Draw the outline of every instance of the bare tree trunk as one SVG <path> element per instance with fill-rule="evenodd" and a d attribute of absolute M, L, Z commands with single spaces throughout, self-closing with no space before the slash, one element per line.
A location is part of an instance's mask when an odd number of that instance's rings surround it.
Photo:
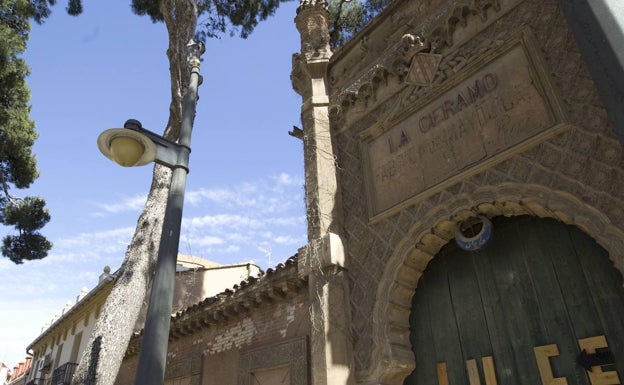
<path fill-rule="evenodd" d="M 171 170 L 161 165 L 154 165 L 152 183 L 145 207 L 138 221 L 134 236 L 127 250 L 115 284 L 101 311 L 94 330 L 83 353 L 73 379 L 72 384 L 105 385 L 113 385 L 120 367 L 137 320 L 147 294 L 150 280 L 153 276 L 158 254 L 164 215 L 171 179 Z M 170 114 L 164 134 L 168 139 L 177 140 L 180 132 L 182 115 L 181 106 L 182 97 L 190 78 L 187 56 L 186 45 L 194 37 L 197 24 L 197 0 L 159 0 L 159 7 L 164 17 L 169 39 L 169 46 L 167 52 L 170 64 L 171 94 Z"/>

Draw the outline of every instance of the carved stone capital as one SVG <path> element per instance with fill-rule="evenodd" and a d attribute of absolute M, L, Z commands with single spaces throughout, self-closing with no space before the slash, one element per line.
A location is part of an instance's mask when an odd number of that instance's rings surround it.
<path fill-rule="evenodd" d="M 414 57 L 422 51 L 426 51 L 429 47 L 424 38 L 420 36 L 411 34 L 405 34 L 381 56 L 379 60 L 365 72 L 361 73 L 348 87 L 333 95 L 332 102 L 330 109 L 330 116 L 335 123 L 339 122 L 342 118 L 342 114 L 358 103 L 362 103 L 367 107 L 370 101 L 375 101 L 378 89 L 387 86 L 391 77 L 399 84 L 406 83 Z"/>
<path fill-rule="evenodd" d="M 308 0 L 302 2 L 298 9 L 297 15 L 295 19 L 296 27 L 300 34 L 301 44 L 301 53 L 307 61 L 322 60 L 328 60 L 331 56 L 329 24 L 330 26 L 330 16 L 326 6 L 327 2 L 323 1 Z"/>
<path fill-rule="evenodd" d="M 332 53 L 329 43 L 330 39 L 329 28 L 329 14 L 327 1 L 315 0 L 302 0 L 298 8 L 295 23 L 300 34 L 301 44 L 301 52 L 293 55 L 291 79 L 294 90 L 302 96 L 305 101 L 313 99 L 326 101 L 322 104 L 327 104 L 327 91 L 326 87 L 327 67 Z"/>

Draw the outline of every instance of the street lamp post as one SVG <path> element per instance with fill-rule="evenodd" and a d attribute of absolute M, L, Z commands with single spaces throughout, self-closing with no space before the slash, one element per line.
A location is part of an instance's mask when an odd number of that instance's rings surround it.
<path fill-rule="evenodd" d="M 179 243 L 186 179 L 189 169 L 190 142 L 197 98 L 197 90 L 201 80 L 199 73 L 200 56 L 204 51 L 203 44 L 191 41 L 188 45 L 191 74 L 188 88 L 182 101 L 182 124 L 178 141 L 174 142 L 143 128 L 137 120 L 128 120 L 122 129 L 112 129 L 104 131 L 98 138 L 98 147 L 103 154 L 123 166 L 129 167 L 148 164 L 153 161 L 172 169 L 171 183 L 165 211 L 156 267 L 151 291 L 135 380 L 135 385 L 148 385 L 163 384 L 166 362 L 177 258 Z"/>

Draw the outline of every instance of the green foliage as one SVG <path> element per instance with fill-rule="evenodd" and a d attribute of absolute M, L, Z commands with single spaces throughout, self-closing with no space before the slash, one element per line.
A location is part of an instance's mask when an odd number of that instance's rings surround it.
<path fill-rule="evenodd" d="M 68 6 L 67 4 L 66 10 L 69 15 L 76 16 L 82 13 L 83 10 L 81 0 L 68 0 Z"/>
<path fill-rule="evenodd" d="M 50 220 L 50 216 L 48 212 L 45 208 L 45 201 L 37 197 L 27 197 L 10 203 L 5 208 L 1 216 L 2 222 L 6 225 L 13 225 L 18 231 L 18 235 L 8 235 L 4 237 L 2 249 L 3 255 L 15 263 L 19 264 L 26 260 L 40 259 L 45 257 L 52 246 L 50 242 L 37 231 L 41 228 Z"/>
<path fill-rule="evenodd" d="M 393 0 L 329 0 L 330 17 L 332 22 L 330 32 L 330 43 L 333 48 L 339 47 L 343 45 L 349 40 L 385 8 Z"/>
<path fill-rule="evenodd" d="M 7 4 L 12 7 L 21 2 L 20 6 L 26 8 L 26 12 L 27 18 L 25 19 L 31 18 L 40 24 L 51 15 L 51 8 L 49 7 L 56 5 L 56 0 L 38 0 L 6 1 L 2 0 L 2 4 L 3 12 L 5 9 L 4 5 Z M 82 7 L 81 0 L 68 0 L 68 4 L 66 8 L 67 13 L 74 16 L 79 15 L 82 11 Z"/>
<path fill-rule="evenodd" d="M 203 42 L 207 38 L 219 37 L 224 34 L 234 35 L 238 33 L 240 37 L 246 38 L 250 35 L 257 24 L 272 15 L 282 2 L 291 0 L 197 0 L 199 19 L 197 38 Z M 338 47 L 342 45 L 358 32 L 388 5 L 393 0 L 329 0 L 329 7 L 332 21 L 331 30 L 331 41 L 332 47 Z M 149 16 L 153 22 L 163 22 L 163 17 L 160 11 L 158 1 L 152 0 L 132 0 L 132 9 L 135 14 Z"/>
<path fill-rule="evenodd" d="M 22 189 L 28 188 L 38 176 L 35 157 L 32 152 L 32 147 L 37 136 L 33 122 L 29 119 L 30 109 L 29 103 L 30 93 L 25 80 L 30 71 L 20 55 L 24 52 L 30 28 L 29 19 L 40 20 L 48 14 L 40 2 L 30 2 L 26 0 L 0 0 L 0 188 L 0 223 L 16 228 L 18 235 L 9 235 L 4 238 L 2 254 L 16 263 L 21 263 L 25 260 L 44 258 L 51 247 L 50 242 L 37 232 L 49 221 L 50 216 L 45 208 L 45 202 L 40 198 L 27 197 L 22 199 L 11 195 L 11 188 Z"/>
<path fill-rule="evenodd" d="M 6 236 L 3 240 L 2 252 L 5 257 L 7 257 L 16 264 L 20 264 L 27 260 L 41 259 L 47 256 L 47 252 L 51 249 L 52 245 L 45 237 L 37 232 L 30 233 L 23 233 L 18 236 Z"/>
<path fill-rule="evenodd" d="M 14 226 L 20 230 L 20 232 L 33 232 L 43 227 L 50 219 L 50 215 L 44 207 L 45 205 L 45 201 L 38 197 L 26 197 L 26 198 L 18 200 L 6 206 L 4 211 L 0 217 L 2 218 L 5 224 Z"/>
<path fill-rule="evenodd" d="M 199 21 L 197 36 L 199 40 L 204 41 L 208 38 L 215 38 L 227 33 L 232 36 L 236 34 L 243 38 L 248 37 L 260 21 L 264 20 L 271 16 L 282 2 L 293 0 L 197 0 Z M 148 15 L 153 22 L 162 22 L 163 18 L 158 5 L 158 1 L 150 0 L 132 0 L 132 11 L 138 15 Z"/>

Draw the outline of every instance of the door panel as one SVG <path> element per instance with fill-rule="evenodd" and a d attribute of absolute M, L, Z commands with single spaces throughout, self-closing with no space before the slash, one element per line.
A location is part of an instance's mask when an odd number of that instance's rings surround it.
<path fill-rule="evenodd" d="M 411 341 L 416 358 L 416 368 L 404 384 L 440 384 L 436 368 L 442 363 L 446 365 L 449 385 L 474 385 L 476 380 L 485 383 L 487 362 L 482 357 L 492 357 L 496 383 L 500 385 L 538 385 L 542 383 L 534 352 L 534 347 L 556 344 L 559 354 L 548 359 L 554 377 L 565 377 L 569 385 L 589 385 L 586 370 L 576 363 L 580 351 L 578 339 L 604 335 L 615 358 L 615 369 L 623 374 L 624 352 L 622 348 L 624 337 L 624 293 L 621 274 L 615 269 L 606 252 L 589 237 L 576 228 L 550 219 L 523 216 L 511 218 L 500 217 L 493 220 L 495 234 L 489 245 L 481 251 L 469 252 L 459 249 L 453 242 L 446 245 L 430 263 L 420 280 L 413 299 L 411 317 Z M 468 360 L 476 360 L 476 370 L 470 376 L 466 365 Z"/>

